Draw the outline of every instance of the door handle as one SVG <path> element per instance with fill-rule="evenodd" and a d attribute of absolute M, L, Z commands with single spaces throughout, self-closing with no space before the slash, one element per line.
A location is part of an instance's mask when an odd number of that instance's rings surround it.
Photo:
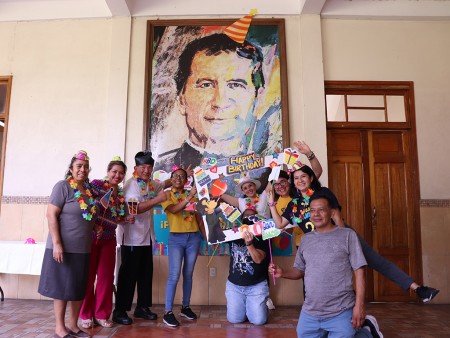
<path fill-rule="evenodd" d="M 372 223 L 373 229 L 376 229 L 376 209 L 377 208 L 373 207 L 372 214 Z"/>

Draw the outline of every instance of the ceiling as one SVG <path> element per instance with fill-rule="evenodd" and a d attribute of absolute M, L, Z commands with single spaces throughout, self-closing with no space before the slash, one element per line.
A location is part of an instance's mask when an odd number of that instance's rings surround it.
<path fill-rule="evenodd" d="M 107 18 L 125 16 L 139 17 L 144 16 L 178 16 L 215 17 L 225 15 L 238 17 L 246 14 L 255 7 L 260 15 L 282 15 L 319 14 L 324 18 L 374 19 L 417 20 L 450 20 L 450 0 L 277 0 L 229 0 L 225 1 L 213 0 L 57 0 L 0 0 L 0 21 L 21 21 L 86 18 Z"/>

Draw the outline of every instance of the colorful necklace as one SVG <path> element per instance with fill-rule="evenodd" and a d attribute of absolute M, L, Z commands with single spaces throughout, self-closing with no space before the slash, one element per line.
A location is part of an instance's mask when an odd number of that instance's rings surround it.
<path fill-rule="evenodd" d="M 187 195 L 187 193 L 184 189 L 180 194 L 180 192 L 173 189 L 172 190 L 172 191 L 177 200 L 178 203 L 182 202 Z M 189 212 L 189 214 L 185 211 L 187 210 L 182 210 L 182 216 L 185 221 L 190 222 L 192 221 L 193 217 L 192 218 L 193 212 Z M 185 196 L 182 196 L 183 195 Z"/>
<path fill-rule="evenodd" d="M 303 222 L 304 219 L 309 218 L 309 202 L 310 198 L 314 192 L 315 191 L 310 188 L 306 191 L 305 195 L 302 200 L 301 205 L 303 208 L 297 216 L 296 215 L 298 212 L 298 202 L 299 198 L 296 198 L 292 200 L 293 205 L 292 210 L 292 219 L 295 223 L 299 224 L 299 223 Z"/>
<path fill-rule="evenodd" d="M 117 194 L 119 202 L 119 217 L 124 217 L 125 215 L 125 204 L 124 195 L 123 191 L 121 187 L 118 187 L 118 192 Z M 116 208 L 117 204 L 115 199 L 111 193 L 111 196 L 109 202 L 109 208 L 111 212 L 111 215 L 114 219 L 117 218 L 117 212 Z M 107 192 L 110 188 L 110 184 L 109 181 L 106 177 L 103 181 L 103 187 Z"/>
<path fill-rule="evenodd" d="M 259 200 L 259 196 L 257 193 L 256 196 L 253 202 L 253 204 L 250 198 L 246 197 L 245 200 L 245 209 L 251 209 L 257 211 L 258 204 Z"/>
<path fill-rule="evenodd" d="M 140 193 L 144 200 L 153 199 L 156 195 L 156 193 L 151 180 L 149 180 L 146 185 L 146 182 L 138 176 L 136 172 L 134 172 L 132 176 L 136 179 L 140 189 Z"/>
<path fill-rule="evenodd" d="M 94 199 L 90 190 L 87 184 L 83 182 L 83 188 L 85 189 L 85 193 L 88 197 L 88 201 L 89 205 L 86 204 L 84 198 L 83 198 L 81 193 L 77 188 L 77 184 L 72 176 L 71 175 L 68 179 L 69 184 L 74 191 L 74 195 L 80 205 L 80 209 L 82 210 L 82 217 L 88 221 L 92 221 L 92 217 L 96 212 L 96 208 Z"/>

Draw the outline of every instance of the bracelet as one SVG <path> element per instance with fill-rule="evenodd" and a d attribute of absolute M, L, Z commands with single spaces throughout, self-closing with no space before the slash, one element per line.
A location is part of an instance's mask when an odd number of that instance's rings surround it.
<path fill-rule="evenodd" d="M 186 196 L 184 200 L 184 201 L 188 203 L 190 203 L 190 198 L 189 200 Z"/>
<path fill-rule="evenodd" d="M 250 246 L 253 245 L 253 242 L 252 242 L 248 244 L 246 242 L 246 246 Z"/>
<path fill-rule="evenodd" d="M 277 201 L 273 201 L 275 202 L 268 202 L 268 206 L 271 207 L 273 207 L 277 205 Z"/>
<path fill-rule="evenodd" d="M 315 158 L 315 155 L 313 151 L 310 152 L 312 153 L 308 156 L 307 157 L 307 158 L 309 161 Z"/>

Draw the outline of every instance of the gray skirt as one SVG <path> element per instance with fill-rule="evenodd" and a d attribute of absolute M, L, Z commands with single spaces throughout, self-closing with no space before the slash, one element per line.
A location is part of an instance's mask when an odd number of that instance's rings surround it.
<path fill-rule="evenodd" d="M 63 263 L 57 263 L 53 258 L 53 249 L 46 249 L 45 251 L 39 284 L 38 291 L 43 296 L 59 300 L 74 301 L 83 300 L 85 296 L 89 272 L 90 253 L 64 253 L 63 259 Z"/>

